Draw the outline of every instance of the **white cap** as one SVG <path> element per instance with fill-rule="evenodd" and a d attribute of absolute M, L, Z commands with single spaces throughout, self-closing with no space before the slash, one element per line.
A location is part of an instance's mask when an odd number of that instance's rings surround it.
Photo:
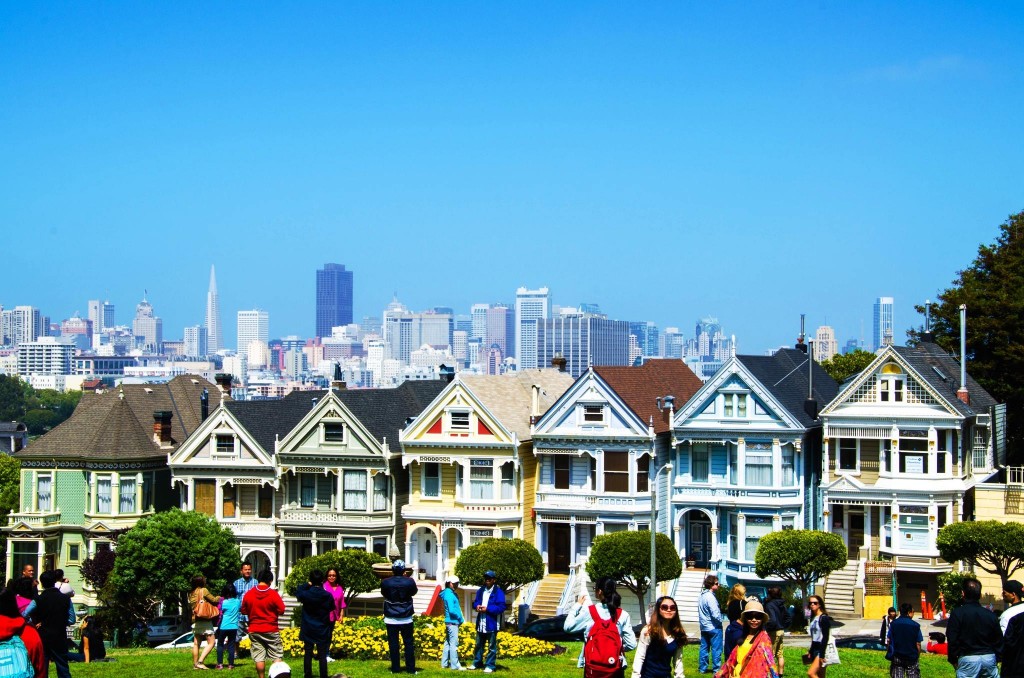
<path fill-rule="evenodd" d="M 277 660 L 272 664 L 267 673 L 269 678 L 277 678 L 281 676 L 291 676 L 291 671 L 289 665 L 279 660 Z"/>
<path fill-rule="evenodd" d="M 460 582 L 459 577 L 453 574 L 451 575 L 450 575 L 446 578 L 446 582 L 457 586 Z"/>

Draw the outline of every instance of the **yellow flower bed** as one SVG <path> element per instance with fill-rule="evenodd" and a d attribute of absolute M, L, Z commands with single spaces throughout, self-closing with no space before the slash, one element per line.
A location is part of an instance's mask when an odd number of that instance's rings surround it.
<path fill-rule="evenodd" d="M 389 658 L 386 629 L 382 617 L 347 618 L 335 626 L 331 646 L 331 655 L 336 658 L 373 659 L 384 660 Z M 445 640 L 445 626 L 441 618 L 417 617 L 414 626 L 414 641 L 418 658 L 440 660 Z M 514 635 L 504 631 L 498 631 L 499 657 L 514 658 L 540 656 L 550 654 L 555 647 L 552 643 Z M 281 629 L 282 644 L 286 655 L 301 657 L 304 653 L 304 644 L 299 638 L 300 629 L 295 627 Z M 473 624 L 467 623 L 461 626 L 459 632 L 459 657 L 472 658 L 476 642 L 476 634 Z M 248 637 L 240 642 L 239 647 L 248 651 L 252 645 Z"/>

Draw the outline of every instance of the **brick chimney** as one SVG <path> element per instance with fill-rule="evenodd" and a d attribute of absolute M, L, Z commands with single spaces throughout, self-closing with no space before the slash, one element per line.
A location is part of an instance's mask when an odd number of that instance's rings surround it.
<path fill-rule="evenodd" d="M 551 363 L 552 367 L 557 368 L 561 372 L 566 372 L 567 360 L 559 353 L 552 358 Z"/>
<path fill-rule="evenodd" d="M 215 374 L 215 381 L 219 390 L 223 398 L 224 395 L 230 396 L 231 392 L 232 378 L 232 374 L 220 373 Z"/>
<path fill-rule="evenodd" d="M 154 411 L 154 442 L 160 445 L 160 447 L 172 447 L 171 427 L 172 412 L 168 411 Z"/>

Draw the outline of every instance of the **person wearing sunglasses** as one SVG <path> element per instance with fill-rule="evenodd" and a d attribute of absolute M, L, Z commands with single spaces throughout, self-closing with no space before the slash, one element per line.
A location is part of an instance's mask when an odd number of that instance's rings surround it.
<path fill-rule="evenodd" d="M 655 605 L 655 611 L 649 622 L 641 631 L 633 661 L 632 678 L 684 678 L 683 659 L 683 650 L 687 642 L 687 637 L 680 620 L 676 602 L 672 597 L 665 596 L 658 599 Z"/>
<path fill-rule="evenodd" d="M 736 645 L 715 678 L 772 678 L 775 673 L 776 660 L 772 648 L 772 638 L 767 632 L 768 615 L 764 611 L 761 603 L 752 598 L 746 605 L 740 617 L 743 629 L 743 636 L 740 642 Z"/>
<path fill-rule="evenodd" d="M 829 642 L 831 633 L 831 619 L 826 612 L 823 600 L 819 595 L 811 595 L 808 600 L 811 616 L 809 631 L 811 642 L 810 649 L 804 660 L 809 666 L 807 675 L 811 678 L 825 678 L 826 672 L 825 656 L 826 648 Z"/>

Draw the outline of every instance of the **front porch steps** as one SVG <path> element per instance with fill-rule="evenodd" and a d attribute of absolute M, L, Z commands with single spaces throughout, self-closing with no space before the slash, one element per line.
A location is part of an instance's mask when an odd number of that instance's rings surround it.
<path fill-rule="evenodd" d="M 854 589 L 857 580 L 859 565 L 859 560 L 849 560 L 845 567 L 832 573 L 826 578 L 824 598 L 827 611 L 830 616 L 845 618 L 854 618 L 858 616 L 856 610 L 854 600 Z"/>
<path fill-rule="evenodd" d="M 700 631 L 697 627 L 697 611 L 698 603 L 704 581 L 709 571 L 704 569 L 684 569 L 678 579 L 673 582 L 667 582 L 667 589 L 669 593 L 676 601 L 681 620 L 686 627 L 691 636 Z"/>
<path fill-rule="evenodd" d="M 555 616 L 558 612 L 558 605 L 568 581 L 568 574 L 547 574 L 540 583 L 531 608 L 531 613 L 539 618 L 545 618 Z"/>

